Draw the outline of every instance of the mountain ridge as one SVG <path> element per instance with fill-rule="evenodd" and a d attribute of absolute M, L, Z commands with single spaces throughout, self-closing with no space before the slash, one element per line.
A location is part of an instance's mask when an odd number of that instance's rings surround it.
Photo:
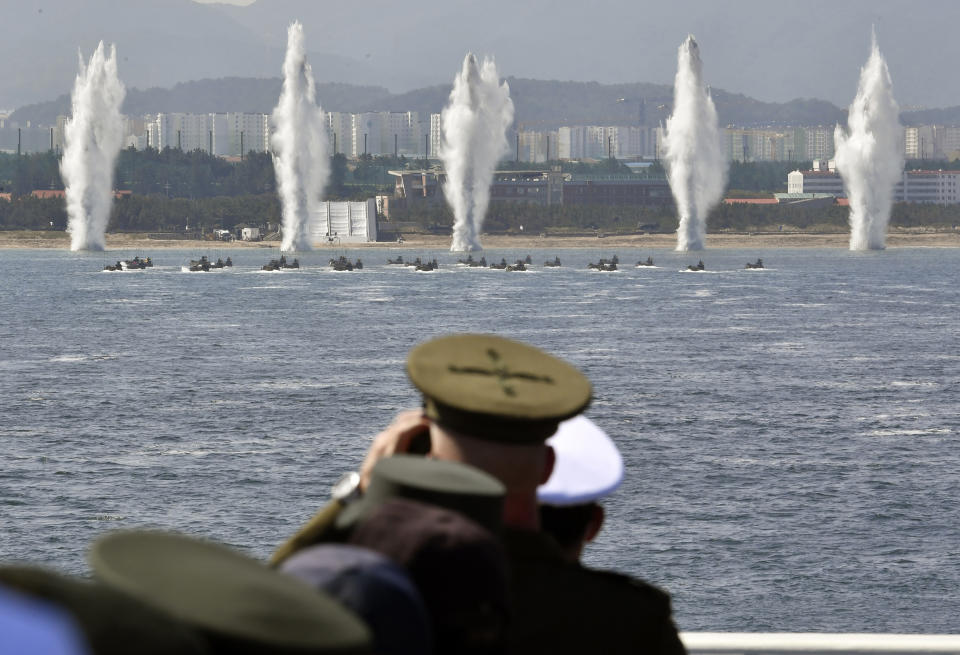
<path fill-rule="evenodd" d="M 672 86 L 647 83 L 615 84 L 519 78 L 506 78 L 515 106 L 515 125 L 527 129 L 553 129 L 565 125 L 657 125 L 666 120 L 672 109 Z M 163 112 L 210 113 L 233 111 L 270 114 L 277 102 L 282 83 L 279 77 L 226 77 L 180 83 L 168 88 L 128 89 L 123 108 L 125 115 L 134 116 Z M 741 94 L 715 88 L 711 90 L 721 125 L 749 127 L 828 126 L 845 122 L 847 111 L 823 100 L 802 97 L 783 103 L 760 101 Z M 425 114 L 440 112 L 446 103 L 451 85 L 434 85 L 402 93 L 392 93 L 384 87 L 336 82 L 321 82 L 316 84 L 318 101 L 324 110 L 356 113 L 382 111 L 414 111 Z M 19 108 L 9 118 L 22 124 L 54 125 L 57 115 L 70 113 L 70 97 L 65 93 L 56 99 Z M 960 107 L 902 112 L 901 121 L 907 125 L 929 122 L 960 123 Z"/>

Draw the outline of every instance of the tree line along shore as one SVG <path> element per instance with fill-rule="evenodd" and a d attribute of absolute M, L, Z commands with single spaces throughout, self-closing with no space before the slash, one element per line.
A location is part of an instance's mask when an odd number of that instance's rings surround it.
<path fill-rule="evenodd" d="M 620 249 L 657 250 L 674 250 L 678 238 L 672 233 L 645 233 L 626 235 L 611 235 L 599 240 L 596 236 L 530 235 L 482 235 L 482 245 L 487 252 L 502 250 L 537 250 L 560 251 L 566 249 L 595 249 L 613 255 Z M 707 235 L 707 250 L 752 250 L 758 252 L 786 248 L 825 248 L 846 250 L 849 246 L 849 230 L 830 232 L 777 231 L 773 232 L 719 232 Z M 280 244 L 279 240 L 254 242 L 240 241 L 223 242 L 206 239 L 164 239 L 164 235 L 155 233 L 106 233 L 106 250 L 143 254 L 171 249 L 205 252 L 249 249 L 275 252 Z M 960 230 L 936 230 L 928 228 L 892 228 L 887 237 L 887 247 L 960 248 Z M 451 236 L 415 232 L 402 242 L 375 242 L 338 245 L 314 242 L 313 247 L 319 251 L 340 252 L 346 249 L 388 248 L 414 252 L 450 249 Z M 0 231 L 0 249 L 70 249 L 70 238 L 65 232 L 22 230 Z"/>
<path fill-rule="evenodd" d="M 250 152 L 241 162 L 229 162 L 199 151 L 188 152 L 167 148 L 163 150 L 122 150 L 116 166 L 115 187 L 130 192 L 115 200 L 108 228 L 109 233 L 194 233 L 198 239 L 218 228 L 232 230 L 245 225 L 279 224 L 282 215 L 270 155 Z M 673 206 L 654 207 L 599 205 L 543 205 L 519 203 L 492 203 L 483 226 L 490 235 L 592 236 L 599 232 L 607 235 L 672 234 L 678 227 Z M 0 230 L 66 230 L 67 217 L 63 197 L 41 197 L 62 189 L 58 155 L 52 152 L 18 156 L 0 153 L 0 191 L 9 202 L 0 202 Z M 791 205 L 733 203 L 716 206 L 707 219 L 708 233 L 736 232 L 842 233 L 848 230 L 849 207 L 835 205 L 815 208 Z M 366 157 L 350 162 L 341 154 L 331 157 L 331 174 L 325 197 L 332 200 L 361 199 L 393 192 L 393 179 L 386 171 L 407 168 L 420 168 L 431 163 L 402 157 Z M 727 198 L 754 197 L 785 191 L 787 172 L 805 166 L 804 162 L 734 163 L 728 173 Z M 392 209 L 389 221 L 380 222 L 384 232 L 404 234 L 445 234 L 453 223 L 453 214 L 444 202 Z M 894 204 L 890 225 L 892 229 L 951 231 L 960 223 L 960 205 Z M 620 161 L 613 159 L 594 163 L 550 162 L 574 173 L 602 175 L 631 173 Z M 644 175 L 663 176 L 663 170 L 656 161 Z M 502 162 L 502 168 L 529 168 L 532 163 Z M 941 163 L 944 168 L 960 168 L 960 162 Z"/>

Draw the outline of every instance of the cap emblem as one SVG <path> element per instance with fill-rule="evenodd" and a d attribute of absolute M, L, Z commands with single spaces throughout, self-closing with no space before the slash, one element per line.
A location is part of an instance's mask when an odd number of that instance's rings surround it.
<path fill-rule="evenodd" d="M 494 348 L 488 348 L 487 354 L 492 363 L 493 369 L 470 366 L 461 367 L 450 364 L 448 370 L 454 374 L 480 375 L 487 376 L 496 376 L 500 384 L 501 389 L 506 396 L 512 397 L 516 395 L 516 390 L 509 381 L 513 379 L 522 379 L 531 382 L 550 384 L 554 384 L 553 378 L 530 373 L 510 371 L 505 364 L 502 364 L 500 355 Z"/>

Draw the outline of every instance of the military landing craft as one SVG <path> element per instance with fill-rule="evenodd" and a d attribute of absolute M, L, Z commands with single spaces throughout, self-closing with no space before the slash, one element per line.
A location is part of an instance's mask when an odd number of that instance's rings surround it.
<path fill-rule="evenodd" d="M 355 263 L 351 263 L 345 256 L 342 255 L 336 259 L 329 259 L 329 266 L 335 271 L 347 271 L 362 270 L 363 268 L 363 262 L 358 258 Z"/>
<path fill-rule="evenodd" d="M 480 260 L 475 260 L 469 253 L 466 259 L 458 259 L 458 264 L 463 266 L 472 267 L 486 267 L 487 263 L 485 258 L 483 255 Z"/>
<path fill-rule="evenodd" d="M 298 259 L 295 258 L 292 262 L 288 263 L 285 255 L 281 255 L 279 259 L 272 259 L 265 265 L 261 267 L 261 270 L 266 271 L 275 271 L 285 269 L 299 269 L 300 265 Z"/>
<path fill-rule="evenodd" d="M 136 256 L 130 260 L 124 260 L 122 263 L 124 270 L 142 270 L 148 268 L 153 267 L 153 263 L 150 257 L 142 258 Z"/>
<path fill-rule="evenodd" d="M 588 269 L 592 269 L 606 272 L 610 272 L 618 270 L 618 265 L 619 261 L 618 257 L 615 255 L 609 260 L 602 258 L 595 264 L 592 262 L 588 264 Z"/>

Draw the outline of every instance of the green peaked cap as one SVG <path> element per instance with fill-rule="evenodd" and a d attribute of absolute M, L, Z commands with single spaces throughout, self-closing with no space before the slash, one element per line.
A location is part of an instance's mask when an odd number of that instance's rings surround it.
<path fill-rule="evenodd" d="M 132 652 L 142 655 L 207 655 L 209 651 L 207 642 L 197 630 L 169 615 L 105 585 L 34 567 L 20 566 L 0 566 L 0 587 L 10 588 L 32 597 L 44 600 L 66 611 L 74 621 L 82 633 L 90 652 L 95 655 L 128 655 Z M 0 632 L 0 651 L 7 652 L 2 648 L 4 635 Z"/>
<path fill-rule="evenodd" d="M 91 547 L 88 558 L 98 580 L 201 630 L 223 652 L 297 654 L 330 653 L 369 653 L 370 633 L 357 616 L 328 596 L 233 550 L 217 544 L 170 533 L 139 531 L 113 533 L 100 538 Z"/>
<path fill-rule="evenodd" d="M 345 508 L 338 517 L 336 524 L 339 529 L 348 529 L 386 501 L 397 498 L 419 501 L 461 513 L 492 532 L 499 532 L 502 526 L 503 501 L 506 489 L 499 480 L 481 470 L 466 464 L 408 455 L 395 455 L 379 461 L 372 470 L 370 481 L 362 497 Z"/>
<path fill-rule="evenodd" d="M 426 415 L 441 426 L 463 434 L 491 441 L 520 444 L 542 442 L 554 433 L 561 421 L 581 413 L 590 402 L 592 390 L 589 380 L 573 366 L 533 346 L 494 335 L 474 334 L 457 334 L 437 338 L 416 346 L 408 356 L 407 371 L 412 383 L 424 394 Z"/>

